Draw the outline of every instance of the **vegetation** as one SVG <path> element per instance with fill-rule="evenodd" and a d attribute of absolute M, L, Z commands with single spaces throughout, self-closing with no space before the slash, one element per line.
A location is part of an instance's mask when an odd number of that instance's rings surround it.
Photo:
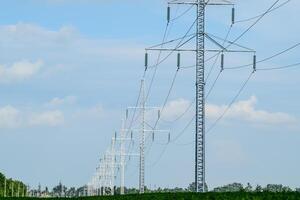
<path fill-rule="evenodd" d="M 0 173 L 0 200 L 5 199 L 2 197 L 21 197 L 25 200 L 33 200 L 37 197 L 43 197 L 48 200 L 55 200 L 64 199 L 64 197 L 69 197 L 65 199 L 94 200 L 275 200 L 279 199 L 290 200 L 300 200 L 300 187 L 293 190 L 288 187 L 282 185 L 270 184 L 264 187 L 259 186 L 253 187 L 248 183 L 245 187 L 239 183 L 234 183 L 215 188 L 210 192 L 201 194 L 194 193 L 195 185 L 194 183 L 190 184 L 187 188 L 176 188 L 172 189 L 166 188 L 159 188 L 151 191 L 149 188 L 145 187 L 146 194 L 142 195 L 138 195 L 138 190 L 134 188 L 125 188 L 126 195 L 118 195 L 121 189 L 116 186 L 115 191 L 116 195 L 112 196 L 88 197 L 84 197 L 86 190 L 86 186 L 77 189 L 73 187 L 68 188 L 61 183 L 61 182 L 50 191 L 47 186 L 43 191 L 40 184 L 37 189 L 32 189 L 27 193 L 32 197 L 23 197 L 26 194 L 27 188 L 22 182 L 6 178 L 3 174 Z M 207 186 L 206 189 L 208 192 Z"/>
<path fill-rule="evenodd" d="M 279 193 L 263 192 L 239 192 L 231 193 L 233 192 L 223 193 L 214 193 L 209 193 L 200 194 L 192 193 L 152 193 L 141 195 L 135 194 L 131 195 L 117 196 L 90 197 L 67 198 L 72 199 L 77 200 L 75 199 L 90 200 L 283 200 L 281 199 L 288 200 L 300 200 L 300 193 L 292 192 Z M 33 200 L 37 198 L 21 198 L 27 200 Z M 57 200 L 60 198 L 45 198 L 51 200 Z"/>
<path fill-rule="evenodd" d="M 11 179 L 7 179 L 4 174 L 0 173 L 0 197 L 22 197 L 26 195 L 27 189 L 26 185 L 20 181 L 15 180 Z"/>

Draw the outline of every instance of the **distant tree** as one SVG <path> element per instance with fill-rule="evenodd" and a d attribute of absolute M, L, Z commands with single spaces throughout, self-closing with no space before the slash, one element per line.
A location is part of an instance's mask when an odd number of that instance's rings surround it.
<path fill-rule="evenodd" d="M 234 184 L 230 184 L 220 187 L 214 188 L 213 191 L 216 192 L 239 192 L 244 191 L 243 185 L 240 183 L 232 183 Z"/>
<path fill-rule="evenodd" d="M 187 189 L 187 191 L 192 192 L 196 192 L 196 186 L 195 182 L 193 182 L 190 184 L 189 185 Z M 205 186 L 204 191 L 207 192 L 208 192 L 208 187 L 206 183 L 205 182 Z"/>
<path fill-rule="evenodd" d="M 283 192 L 292 192 L 293 191 L 290 187 L 286 186 L 285 186 L 282 188 Z"/>
<path fill-rule="evenodd" d="M 300 192 L 300 188 L 296 188 L 295 190 L 296 192 Z"/>
<path fill-rule="evenodd" d="M 180 192 L 184 192 L 185 190 L 183 188 L 175 187 L 176 188 L 172 189 L 172 192 L 176 193 Z"/>
<path fill-rule="evenodd" d="M 263 191 L 268 192 L 283 192 L 283 185 L 279 184 L 268 184 L 263 190 Z"/>
<path fill-rule="evenodd" d="M 138 194 L 139 192 L 139 190 L 135 188 L 128 188 L 125 192 L 128 194 Z"/>
<path fill-rule="evenodd" d="M 247 185 L 244 190 L 246 191 L 244 192 L 252 192 L 253 190 L 253 188 L 250 183 L 247 183 Z"/>
<path fill-rule="evenodd" d="M 4 195 L 5 188 L 4 190 L 5 185 L 5 181 L 6 177 L 5 178 L 4 174 L 0 173 L 0 196 L 3 197 L 4 197 L 5 193 Z"/>
<path fill-rule="evenodd" d="M 65 196 L 65 195 L 67 191 L 67 187 L 65 186 L 60 182 L 59 185 L 55 186 L 52 190 L 53 191 L 53 195 L 56 197 L 61 197 Z"/>
<path fill-rule="evenodd" d="M 158 189 L 156 191 L 159 193 L 163 191 L 161 187 L 158 187 Z"/>
<path fill-rule="evenodd" d="M 195 192 L 196 190 L 196 186 L 194 181 L 193 183 L 189 184 L 188 188 L 186 189 L 190 192 Z"/>
<path fill-rule="evenodd" d="M 262 186 L 258 185 L 257 185 L 255 189 L 255 192 L 262 192 L 263 190 Z"/>
<path fill-rule="evenodd" d="M 69 197 L 75 197 L 76 195 L 76 188 L 75 187 L 71 187 L 70 189 L 66 191 L 66 196 Z"/>

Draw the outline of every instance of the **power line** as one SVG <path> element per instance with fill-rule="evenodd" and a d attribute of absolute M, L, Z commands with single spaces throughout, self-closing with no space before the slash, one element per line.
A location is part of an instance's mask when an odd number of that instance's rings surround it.
<path fill-rule="evenodd" d="M 259 14 L 261 15 L 256 15 L 256 16 L 240 20 L 235 21 L 235 23 L 240 23 L 250 21 L 258 18 L 262 16 L 264 14 Z M 270 13 L 282 7 L 290 2 L 292 0 L 288 0 L 284 2 L 276 7 L 275 7 L 268 12 L 269 13 Z"/>
<path fill-rule="evenodd" d="M 154 65 L 147 68 L 153 68 L 161 64 L 167 60 L 180 46 L 185 38 L 188 37 L 189 33 L 194 26 L 196 22 L 196 20 L 195 20 L 185 34 L 180 41 L 171 52 L 164 57 L 164 58 L 159 61 L 157 65 Z"/>
<path fill-rule="evenodd" d="M 173 120 L 168 120 L 161 118 L 161 119 L 163 122 L 172 123 L 179 121 L 191 108 L 194 104 L 196 100 L 195 97 L 192 102 L 190 102 L 189 106 L 185 109 L 183 113 L 178 116 L 178 117 Z"/>
<path fill-rule="evenodd" d="M 182 17 L 190 11 L 194 6 L 193 5 L 188 8 L 182 13 L 176 17 L 171 20 L 171 21 L 175 21 Z"/>
<path fill-rule="evenodd" d="M 155 66 L 155 70 L 152 76 L 150 84 L 148 91 L 147 96 L 145 101 L 147 101 L 149 95 L 152 87 L 153 82 L 155 78 L 157 70 L 157 68 L 161 55 L 162 51 L 159 51 L 159 54 L 156 61 L 157 65 Z M 173 25 L 173 23 L 172 22 L 168 32 L 169 23 L 169 21 L 166 25 L 166 26 L 163 37 L 162 43 L 159 45 L 162 47 L 166 44 L 165 41 L 168 36 L 170 33 L 171 29 Z M 135 107 L 139 106 L 138 105 L 139 99 L 141 94 L 141 90 L 140 88 L 139 97 L 137 103 Z M 172 41 L 171 42 L 179 40 L 179 39 L 182 40 L 185 38 L 183 37 L 184 38 L 175 39 Z M 145 78 L 147 70 L 145 70 L 144 73 L 143 78 Z M 130 148 L 132 144 L 132 142 L 130 142 L 130 147 L 129 145 L 130 153 L 132 150 Z M 175 16 L 176 15 L 177 15 L 178 8 L 177 8 Z M 132 124 L 129 129 L 127 130 L 130 130 L 132 126 Z M 136 112 L 136 109 L 134 109 L 134 113 Z M 133 119 L 134 117 L 135 113 L 133 116 Z"/>
<path fill-rule="evenodd" d="M 178 71 L 177 69 L 172 80 L 171 85 L 169 89 L 166 97 L 164 101 L 163 105 L 161 109 L 161 113 L 162 115 L 163 113 L 163 112 L 166 106 L 172 91 L 178 74 L 179 69 Z M 154 126 L 153 129 L 153 130 L 156 129 L 157 126 L 160 119 L 161 119 L 161 115 L 160 115 L 156 121 Z"/>
<path fill-rule="evenodd" d="M 234 97 L 230 103 L 226 108 L 224 111 L 211 126 L 207 129 L 206 133 L 208 133 L 214 128 L 215 128 L 218 123 L 219 122 L 221 121 L 223 117 L 224 117 L 231 107 L 235 102 L 240 95 L 242 91 L 243 91 L 250 80 L 252 76 L 254 73 L 255 72 L 251 72 L 251 73 L 242 86 L 238 92 Z"/>
<path fill-rule="evenodd" d="M 153 168 L 159 163 L 159 162 L 163 156 L 166 151 L 168 146 L 166 146 L 168 145 L 164 146 L 163 150 L 156 161 L 149 166 Z"/>
<path fill-rule="evenodd" d="M 146 97 L 146 102 L 149 97 L 152 87 L 157 71 L 157 67 L 169 58 L 173 53 L 175 51 L 181 46 L 181 44 L 184 40 L 189 34 L 189 33 L 195 24 L 196 22 L 196 20 L 195 20 L 183 37 L 181 39 L 177 45 L 176 46 L 174 50 L 172 51 L 166 56 L 162 59 L 160 61 L 162 51 L 159 51 L 159 54 L 156 64 L 153 66 L 148 67 L 148 68 L 152 68 L 154 67 L 155 69 L 154 73 L 152 77 L 148 91 Z M 165 39 L 167 30 L 166 28 L 164 39 Z"/>
<path fill-rule="evenodd" d="M 207 99 L 211 93 L 215 86 L 217 81 L 218 81 L 219 78 L 222 72 L 221 70 L 218 74 L 211 87 L 206 95 L 205 99 L 206 98 Z"/>
<path fill-rule="evenodd" d="M 163 37 L 162 44 L 160 45 L 162 48 L 165 43 L 166 38 L 167 38 L 170 33 L 170 30 L 173 25 L 173 23 L 172 23 L 170 28 L 168 32 L 169 23 L 167 23 L 165 29 Z M 148 99 L 148 97 L 150 93 L 152 86 L 154 80 L 156 75 L 157 69 L 158 64 L 157 64 L 155 68 L 155 70 L 152 76 L 150 84 L 147 95 L 146 99 Z M 136 109 L 134 109 L 134 113 L 130 127 L 128 129 L 129 131 L 132 127 L 133 121 L 136 111 Z M 140 97 L 142 88 L 140 88 L 138 100 L 137 100 L 135 108 L 136 106 L 137 108 L 138 104 Z M 158 56 L 157 59 L 156 63 L 160 62 L 159 61 L 161 56 L 162 51 L 160 51 Z M 147 70 L 145 70 L 144 73 L 143 78 L 145 78 Z M 129 150 L 132 144 L 132 142 L 130 142 L 130 143 Z M 176 10 L 176 14 L 177 16 L 177 12 Z M 178 38 L 181 39 L 182 41 L 182 38 Z M 178 39 L 173 40 L 175 41 Z"/>
<path fill-rule="evenodd" d="M 184 36 L 174 39 L 171 40 L 157 45 L 152 45 L 154 46 L 149 47 L 149 49 L 161 46 L 162 45 L 164 45 L 172 43 L 183 39 L 187 37 L 194 36 L 197 34 L 195 33 L 191 33 L 193 34 L 188 34 L 188 35 L 184 37 Z"/>
<path fill-rule="evenodd" d="M 178 140 L 186 131 L 194 121 L 196 116 L 194 115 L 193 117 L 183 129 L 183 130 L 179 132 L 179 133 L 174 139 L 170 141 L 172 143 Z"/>
<path fill-rule="evenodd" d="M 239 36 L 232 42 L 235 43 L 240 39 L 253 27 L 266 15 L 268 11 L 274 7 L 279 1 L 280 0 L 277 0 L 265 13 L 261 16 L 249 27 Z M 249 77 L 234 99 L 231 103 L 230 107 L 233 104 L 240 94 L 247 84 L 251 77 L 253 73 L 251 73 Z M 226 113 L 229 110 L 225 110 L 226 112 L 224 112 L 223 116 L 222 116 L 219 118 L 218 119 L 208 131 L 207 133 L 214 128 L 217 124 L 223 117 Z M 158 160 L 160 160 L 163 154 L 166 150 L 167 146 L 166 145 L 161 155 Z M 233 44 L 229 44 L 226 48 L 230 47 Z M 217 56 L 219 54 L 217 54 L 213 56 Z M 155 163 L 154 166 L 156 163 L 155 161 Z"/>
<path fill-rule="evenodd" d="M 213 70 L 214 69 L 217 62 L 221 53 L 220 51 L 217 55 L 217 56 L 211 68 L 210 69 L 210 70 L 206 78 L 205 82 L 207 82 Z M 223 40 L 223 44 L 221 45 L 224 45 L 228 38 L 232 29 L 232 25 L 231 25 L 228 30 L 224 39 L 221 40 Z"/>
<path fill-rule="evenodd" d="M 146 100 L 147 100 L 150 94 L 152 87 L 157 71 L 157 66 L 159 65 L 159 61 L 162 53 L 162 51 L 159 51 L 159 53 L 156 61 L 156 65 L 154 65 L 155 70 L 154 70 L 150 83 L 148 91 L 146 96 Z M 167 31 L 168 29 L 169 23 L 167 23 L 164 34 L 163 38 L 163 42 L 161 43 L 164 43 L 167 35 Z M 147 71 L 148 70 L 145 70 L 145 74 Z M 163 45 L 160 46 L 163 47 Z M 145 79 L 145 76 L 144 77 Z"/>
<path fill-rule="evenodd" d="M 300 62 L 299 62 L 297 63 L 296 63 L 284 66 L 279 67 L 265 68 L 258 68 L 257 71 L 266 71 L 275 70 L 279 70 L 283 69 L 292 68 L 298 66 L 300 66 Z"/>
<path fill-rule="evenodd" d="M 226 109 L 213 125 L 213 126 L 208 129 L 207 133 L 211 132 L 211 131 L 217 124 L 225 115 L 230 109 L 231 107 L 234 103 L 244 88 L 245 88 L 249 81 L 253 73 L 252 72 L 246 81 L 242 86 L 238 93 L 233 99 L 229 105 L 228 105 Z M 266 68 L 258 68 L 257 71 L 266 71 L 279 70 L 291 68 L 299 66 L 300 68 L 300 62 L 299 62 L 297 63 L 296 63 L 288 65 L 278 67 Z M 195 141 L 191 141 L 193 142 L 190 142 L 182 144 L 177 144 L 175 145 L 181 146 L 185 146 L 194 144 Z"/>
<path fill-rule="evenodd" d="M 196 20 L 195 20 L 185 34 L 180 41 L 176 46 L 175 49 L 170 52 L 165 58 L 160 61 L 160 64 L 165 61 L 168 57 L 172 55 L 172 53 L 185 44 L 195 37 L 194 35 L 184 42 L 183 41 L 187 36 L 191 30 L 194 26 L 196 22 Z M 175 74 L 172 80 L 172 82 L 166 98 L 165 99 L 161 112 L 162 114 L 164 110 L 167 103 L 170 95 L 175 83 L 179 69 L 177 69 Z M 161 118 L 160 116 L 155 123 L 153 130 L 154 129 L 155 129 L 158 123 Z M 149 90 L 148 93 L 147 98 L 149 94 Z M 157 69 L 157 66 L 156 67 Z"/>
<path fill-rule="evenodd" d="M 268 10 L 266 11 L 251 25 L 241 34 L 232 42 L 235 43 L 239 40 L 249 31 L 268 13 L 280 0 L 276 0 L 269 8 L 270 9 L 266 9 Z M 233 44 L 229 44 L 226 48 L 227 48 Z"/>
<path fill-rule="evenodd" d="M 250 80 L 254 72 L 252 72 L 244 83 L 241 88 L 233 99 L 223 113 L 213 124 L 207 131 L 206 133 L 209 133 L 218 123 L 225 115 L 244 89 Z M 265 13 L 260 16 L 259 16 L 258 20 L 257 20 L 249 27 L 238 37 L 235 39 L 233 43 L 237 42 L 240 39 L 254 26 L 268 13 L 269 13 L 272 8 L 280 1 L 278 0 L 265 12 Z M 155 166 L 159 161 L 161 159 L 167 148 L 167 146 L 166 145 L 163 151 L 160 155 L 158 159 L 152 166 Z M 212 88 L 213 88 L 221 73 L 219 73 L 214 83 Z M 233 44 L 229 44 L 227 47 L 227 48 L 232 45 Z M 213 89 L 211 89 L 208 94 L 209 95 L 212 90 Z M 220 54 L 216 54 L 215 56 L 219 55 Z M 180 133 L 179 137 L 181 135 Z"/>
<path fill-rule="evenodd" d="M 257 63 L 261 63 L 272 59 L 279 56 L 296 48 L 299 46 L 300 46 L 300 43 L 297 43 L 288 48 L 283 50 L 283 51 L 280 52 L 265 58 L 256 62 Z M 227 69 L 238 69 L 248 67 L 253 65 L 253 63 L 250 63 L 248 64 L 237 66 L 224 68 Z"/>
<path fill-rule="evenodd" d="M 194 115 L 193 117 L 183 129 L 175 138 L 175 139 L 170 141 L 170 143 L 173 143 L 179 139 L 186 131 L 195 119 L 196 116 Z M 154 167 L 159 163 L 159 162 L 163 156 L 167 149 L 169 143 L 165 143 L 167 144 L 161 144 L 164 145 L 164 149 L 163 150 L 158 157 L 155 162 L 152 162 L 154 163 L 149 166 Z"/>

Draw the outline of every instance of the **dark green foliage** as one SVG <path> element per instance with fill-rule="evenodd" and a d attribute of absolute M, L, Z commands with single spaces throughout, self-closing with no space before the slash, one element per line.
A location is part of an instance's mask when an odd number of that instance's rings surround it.
<path fill-rule="evenodd" d="M 229 193 L 231 192 L 223 193 L 206 193 L 202 194 L 190 193 L 153 193 L 141 195 L 134 194 L 134 195 L 115 196 L 93 197 L 66 198 L 68 199 L 81 200 L 300 200 L 300 194 L 296 192 L 274 193 L 261 192 L 257 193 L 254 192 L 250 193 L 243 192 Z M 59 198 L 46 198 L 49 200 L 59 200 Z M 37 198 L 21 198 L 27 200 L 33 200 Z"/>
<path fill-rule="evenodd" d="M 216 192 L 243 192 L 244 190 L 244 188 L 242 184 L 238 183 L 232 183 L 234 184 L 229 184 L 224 186 L 215 188 L 213 191 Z M 247 186 L 250 187 L 250 184 Z"/>
<path fill-rule="evenodd" d="M 27 191 L 26 185 L 19 181 L 14 180 L 10 179 L 7 179 L 1 172 L 0 174 L 0 197 L 4 197 L 4 196 L 8 197 L 17 196 L 25 196 Z"/>

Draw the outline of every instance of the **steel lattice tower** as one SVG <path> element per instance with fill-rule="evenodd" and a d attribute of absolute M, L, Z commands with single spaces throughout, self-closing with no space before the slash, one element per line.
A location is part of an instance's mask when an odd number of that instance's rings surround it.
<path fill-rule="evenodd" d="M 204 66 L 205 44 L 205 0 L 197 0 L 197 19 L 196 42 L 196 134 L 195 139 L 196 137 L 195 152 L 195 186 L 197 192 L 204 192 L 205 184 L 205 85 L 204 74 L 205 70 Z"/>
<path fill-rule="evenodd" d="M 141 83 L 141 89 L 142 87 L 141 94 L 142 100 L 141 104 L 142 114 L 141 128 L 140 143 L 140 158 L 139 177 L 139 187 L 140 193 L 144 193 L 145 183 L 145 95 L 144 80 L 142 80 Z"/>
<path fill-rule="evenodd" d="M 168 5 L 176 4 L 179 5 L 190 5 L 196 7 L 196 20 L 191 27 L 180 41 L 175 47 L 167 48 L 163 46 L 172 43 L 179 39 L 175 39 L 168 41 L 163 41 L 162 43 L 145 49 L 146 50 L 145 59 L 145 72 L 148 68 L 148 51 L 169 51 L 170 53 L 153 67 L 156 67 L 163 62 L 174 52 L 178 52 L 177 57 L 177 71 L 180 71 L 180 51 L 196 53 L 195 63 L 196 69 L 196 105 L 195 116 L 196 120 L 195 125 L 195 190 L 197 192 L 206 192 L 205 167 L 205 100 L 207 96 L 205 96 L 205 62 L 209 60 L 210 58 L 205 61 L 205 52 L 216 52 L 217 54 L 211 58 L 216 57 L 216 62 L 220 55 L 221 56 L 220 73 L 224 70 L 224 53 L 254 53 L 253 62 L 253 73 L 256 69 L 256 59 L 255 50 L 248 48 L 236 43 L 241 36 L 233 41 L 226 40 L 235 21 L 235 13 L 234 4 L 227 0 L 218 1 L 214 2 L 210 0 L 194 0 L 190 1 L 180 0 L 175 0 L 168 2 Z M 120 140 L 124 143 L 121 146 L 121 165 L 122 169 L 121 184 L 121 193 L 124 193 L 124 168 L 125 164 L 124 160 L 126 155 L 132 155 L 139 156 L 139 187 L 140 193 L 144 193 L 145 183 L 145 147 L 146 133 L 151 132 L 153 136 L 154 141 L 154 132 L 169 132 L 169 143 L 170 141 L 170 131 L 156 129 L 156 125 L 160 119 L 160 108 L 156 107 L 146 107 L 146 101 L 148 97 L 145 96 L 145 80 L 142 78 L 140 94 L 141 101 L 134 107 L 128 107 L 126 111 L 126 121 L 128 118 L 128 109 L 140 110 L 141 114 L 141 121 L 139 129 L 132 129 L 131 124 L 129 129 L 124 129 L 124 123 L 122 127 Z M 218 41 L 219 37 L 215 36 L 211 37 L 208 33 L 205 32 L 205 11 L 207 5 L 218 6 L 233 6 L 232 11 L 232 17 L 231 26 L 227 34 L 226 38 L 222 39 L 222 42 Z M 140 133 L 139 142 L 139 154 L 126 154 L 124 144 L 126 134 L 125 131 L 136 131 Z M 158 109 L 158 119 L 154 128 L 150 130 L 145 129 L 147 124 L 145 118 L 145 112 L 149 109 Z M 194 38 L 196 38 L 196 47 L 186 49 L 182 49 L 183 46 Z M 206 39 L 212 42 L 218 49 L 206 49 L 205 42 Z M 196 32 L 195 36 L 184 41 L 188 36 L 188 33 L 191 31 L 196 23 Z M 167 19 L 168 23 L 166 28 L 166 32 L 170 21 L 170 7 L 168 6 Z M 114 159 L 112 162 L 114 167 L 115 164 Z M 114 148 L 112 154 L 115 155 Z M 112 182 L 110 187 L 113 187 Z"/>

